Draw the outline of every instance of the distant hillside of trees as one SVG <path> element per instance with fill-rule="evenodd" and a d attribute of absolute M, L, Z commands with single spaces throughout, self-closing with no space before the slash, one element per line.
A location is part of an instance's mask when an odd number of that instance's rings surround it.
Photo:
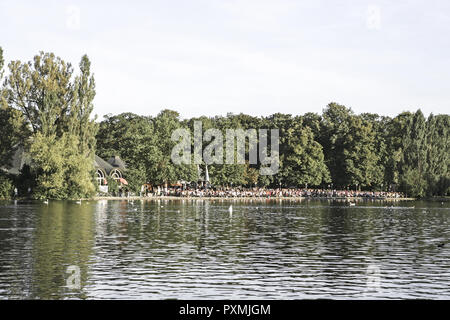
<path fill-rule="evenodd" d="M 90 62 L 87 56 L 83 56 L 79 65 L 79 74 L 75 75 L 72 66 L 53 54 L 41 52 L 28 62 L 12 61 L 8 64 L 9 73 L 5 77 L 3 56 L 0 48 L 0 153 L 0 168 L 8 165 L 15 146 L 22 144 L 33 160 L 33 166 L 24 168 L 19 176 L 0 175 L 0 198 L 10 196 L 15 185 L 22 191 L 31 188 L 35 198 L 72 198 L 91 197 L 96 191 L 93 163 L 94 153 L 105 159 L 118 154 L 127 164 L 126 178 L 132 190 L 139 191 L 143 183 L 159 184 L 173 183 L 179 180 L 197 181 L 197 165 L 175 165 L 171 160 L 171 152 L 176 143 L 170 138 L 176 128 L 186 128 L 193 132 L 194 121 L 202 121 L 202 130 L 217 128 L 225 134 L 225 129 L 279 129 L 280 143 L 280 171 L 274 175 L 259 175 L 260 164 L 215 164 L 208 167 L 213 185 L 292 187 L 330 187 L 335 189 L 388 190 L 401 191 L 413 197 L 445 196 L 450 194 L 449 151 L 449 115 L 430 115 L 427 119 L 419 109 L 416 113 L 404 112 L 392 118 L 371 113 L 355 114 L 351 109 L 336 103 L 330 103 L 321 114 L 311 113 L 296 115 L 276 113 L 266 117 L 255 117 L 244 114 L 184 119 L 175 111 L 163 110 L 155 117 L 142 116 L 131 113 L 108 115 L 98 124 L 92 117 L 95 82 L 90 70 Z"/>

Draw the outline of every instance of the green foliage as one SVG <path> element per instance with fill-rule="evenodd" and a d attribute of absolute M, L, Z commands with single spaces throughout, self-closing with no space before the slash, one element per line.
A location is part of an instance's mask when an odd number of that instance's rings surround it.
<path fill-rule="evenodd" d="M 196 170 L 194 165 L 188 165 L 184 164 L 180 165 L 175 165 L 171 160 L 171 151 L 176 144 L 177 143 L 171 140 L 172 131 L 182 127 L 178 113 L 170 110 L 163 110 L 153 120 L 155 131 L 155 136 L 158 148 L 154 158 L 156 160 L 150 171 L 150 175 L 152 177 L 152 182 L 156 184 L 167 183 L 174 183 L 179 180 L 189 180 L 195 175 Z"/>
<path fill-rule="evenodd" d="M 322 117 L 320 138 L 320 142 L 324 149 L 326 163 L 330 171 L 331 179 L 336 187 L 343 187 L 348 185 L 352 179 L 348 174 L 346 160 L 346 154 L 350 141 L 348 141 L 351 136 L 349 136 L 350 128 L 350 120 L 353 115 L 352 111 L 344 106 L 334 103 L 330 103 L 324 111 Z"/>
<path fill-rule="evenodd" d="M 4 71 L 3 70 L 4 65 L 3 50 L 1 46 L 0 48 L 0 80 L 2 79 Z"/>
<path fill-rule="evenodd" d="M 382 184 L 384 170 L 380 164 L 381 160 L 380 155 L 382 146 L 379 142 L 382 137 L 377 137 L 376 126 L 375 122 L 378 116 L 374 115 L 356 116 L 351 110 L 332 102 L 325 110 L 323 116 L 323 121 L 321 125 L 321 141 L 325 151 L 326 162 L 328 165 L 334 185 L 339 188 L 354 187 L 372 188 L 376 185 Z"/>
<path fill-rule="evenodd" d="M 61 139 L 57 139 L 56 135 L 50 136 L 46 136 L 38 132 L 34 138 L 30 150 L 30 155 L 35 165 L 35 170 L 37 186 L 34 191 L 34 196 L 39 199 L 53 198 L 56 199 L 63 199 L 67 197 L 64 178 L 65 178 L 66 163 L 64 157 L 64 144 Z"/>
<path fill-rule="evenodd" d="M 95 194 L 95 187 L 92 180 L 93 172 L 92 165 L 93 159 L 85 157 L 78 152 L 79 138 L 73 135 L 65 134 L 59 139 L 56 135 L 46 136 L 38 132 L 34 137 L 33 142 L 30 148 L 30 154 L 33 160 L 35 174 L 36 178 L 36 187 L 33 194 L 35 198 L 42 199 L 50 198 L 55 199 L 75 199 L 89 197 Z"/>
<path fill-rule="evenodd" d="M 450 142 L 449 138 L 450 118 L 448 115 L 438 115 L 436 116 L 430 115 L 427 121 L 427 132 L 428 130 L 427 142 L 425 146 L 426 150 L 427 166 L 426 181 L 427 179 L 427 195 L 432 195 L 437 194 L 444 195 L 450 193 Z"/>
<path fill-rule="evenodd" d="M 137 167 L 138 168 L 131 167 L 126 170 L 126 179 L 128 183 L 128 187 L 126 188 L 131 192 L 135 192 L 133 193 L 139 194 L 142 185 L 146 180 L 145 170 L 146 169 L 141 166 Z"/>
<path fill-rule="evenodd" d="M 173 183 L 178 180 L 197 181 L 196 165 L 175 166 L 170 159 L 170 151 L 176 143 L 170 140 L 171 132 L 177 128 L 189 128 L 193 144 L 194 121 L 201 121 L 203 133 L 210 128 L 219 128 L 224 138 L 224 157 L 226 129 L 280 129 L 280 171 L 274 176 L 259 175 L 260 164 L 248 164 L 249 142 L 245 139 L 246 164 L 213 164 L 208 166 L 212 185 L 222 186 L 280 186 L 325 186 L 332 182 L 335 188 L 362 188 L 368 190 L 390 190 L 403 191 L 412 196 L 444 195 L 449 193 L 449 148 L 448 135 L 449 119 L 447 115 L 431 116 L 426 122 L 421 113 L 403 113 L 392 119 L 372 114 L 355 115 L 352 110 L 332 102 L 327 106 L 322 116 L 312 113 L 294 117 L 290 115 L 278 113 L 267 117 L 253 117 L 245 114 L 194 118 L 180 121 L 178 113 L 165 109 L 155 118 L 142 117 L 127 113 L 116 116 L 108 116 L 100 125 L 100 130 L 97 136 L 100 154 L 105 158 L 118 154 L 128 163 L 129 175 L 130 188 L 135 190 L 144 180 L 153 184 Z M 203 148 L 209 144 L 204 141 Z"/>
<path fill-rule="evenodd" d="M 7 101 L 7 90 L 0 86 L 0 167 L 8 167 L 16 145 L 18 145 L 21 141 L 27 137 L 28 133 L 26 124 L 21 112 L 9 107 Z M 0 46 L 0 83 L 4 73 L 3 68 L 4 62 L 2 49 Z"/>
<path fill-rule="evenodd" d="M 118 182 L 114 179 L 109 177 L 107 180 L 108 186 L 108 191 L 110 194 L 117 195 L 119 191 L 119 182 Z"/>
<path fill-rule="evenodd" d="M 94 195 L 96 191 L 96 187 L 93 180 L 94 174 L 94 170 L 93 166 L 94 156 L 93 152 L 87 155 L 80 152 L 81 147 L 80 136 L 67 134 L 63 136 L 63 141 L 65 142 L 64 155 L 66 166 L 65 178 L 68 198 L 88 198 Z"/>
<path fill-rule="evenodd" d="M 87 56 L 84 55 L 80 63 L 80 67 L 81 75 L 76 77 L 74 81 L 73 94 L 69 116 L 68 125 L 68 132 L 71 134 L 79 137 L 79 144 L 78 148 L 81 154 L 85 155 L 87 157 L 92 157 L 94 154 L 96 142 L 96 138 L 95 137 L 98 131 L 98 126 L 95 121 L 90 119 L 93 109 L 93 100 L 95 96 L 95 81 L 90 71 L 90 62 Z"/>
<path fill-rule="evenodd" d="M 6 94 L 5 90 L 1 87 L 0 88 L 0 108 L 3 109 L 7 107 Z M 3 81 L 4 69 L 3 70 L 4 65 L 3 50 L 1 46 L 0 48 L 0 85 Z"/>
<path fill-rule="evenodd" d="M 427 187 L 425 175 L 427 170 L 426 147 L 427 140 L 426 121 L 421 111 L 417 111 L 409 120 L 403 139 L 402 170 L 402 175 L 400 179 L 400 184 L 407 193 L 412 195 L 421 197 L 425 196 Z"/>
<path fill-rule="evenodd" d="M 283 148 L 282 159 L 282 173 L 283 178 L 281 182 L 286 186 L 317 186 L 330 181 L 329 171 L 325 164 L 322 146 L 314 139 L 314 134 L 311 128 L 303 125 L 301 117 L 292 121 L 283 133 L 282 148 Z"/>
<path fill-rule="evenodd" d="M 21 112 L 7 106 L 0 108 L 0 166 L 4 166 L 8 167 L 10 165 L 10 161 L 13 155 L 16 146 L 26 139 L 29 134 L 26 124 L 24 120 Z"/>
<path fill-rule="evenodd" d="M 154 118 L 140 116 L 130 113 L 125 113 L 115 116 L 105 116 L 105 120 L 100 123 L 100 127 L 97 136 L 97 141 L 98 155 L 106 159 L 112 156 L 117 155 L 121 157 L 127 165 L 127 169 L 123 175 L 129 183 L 129 188 L 135 192 L 139 192 L 142 184 L 147 183 L 155 184 L 174 183 L 179 180 L 196 181 L 196 168 L 192 165 L 176 165 L 171 162 L 171 151 L 177 142 L 171 141 L 171 135 L 174 130 L 182 126 L 178 113 L 168 110 L 164 110 Z"/>
<path fill-rule="evenodd" d="M 2 173 L 0 173 L 0 199 L 10 199 L 13 194 L 14 187 L 13 184 L 12 180 Z"/>
<path fill-rule="evenodd" d="M 242 164 L 236 165 L 238 164 L 223 164 L 221 165 L 216 165 L 208 166 L 210 178 L 213 185 L 222 186 L 229 186 L 233 185 L 236 186 L 249 184 L 248 183 L 245 178 L 246 170 L 246 166 Z"/>
<path fill-rule="evenodd" d="M 8 107 L 0 113 L 0 124 L 4 124 L 0 130 L 6 130 L 11 133 L 1 144 L 1 160 L 9 158 L 11 154 L 4 151 L 11 145 L 20 144 L 29 150 L 32 161 L 32 175 L 35 179 L 35 186 L 33 196 L 37 198 L 54 198 L 59 199 L 88 197 L 94 195 L 95 189 L 92 179 L 93 173 L 93 162 L 95 150 L 95 136 L 98 128 L 94 120 L 90 118 L 93 107 L 92 102 L 95 95 L 95 83 L 93 77 L 90 73 L 90 63 L 87 56 L 83 56 L 80 65 L 81 75 L 77 76 L 72 80 L 73 72 L 72 66 L 53 54 L 40 52 L 32 61 L 25 63 L 18 61 L 9 62 L 9 69 L 10 73 L 6 79 L 2 91 L 2 95 Z M 18 185 L 24 185 L 19 180 Z"/>
<path fill-rule="evenodd" d="M 15 178 L 15 185 L 16 185 L 18 189 L 19 195 L 24 196 L 30 196 L 29 190 L 31 191 L 35 189 L 36 182 L 36 178 L 35 174 L 32 169 L 29 165 L 25 164 L 22 168 L 19 175 Z"/>
<path fill-rule="evenodd" d="M 250 166 L 247 161 L 245 168 L 244 179 L 245 182 L 243 183 L 247 186 L 252 187 L 257 185 L 260 175 L 259 176 L 259 171 L 255 168 Z"/>
<path fill-rule="evenodd" d="M 9 66 L 10 75 L 5 80 L 8 104 L 12 107 L 22 112 L 33 133 L 40 132 L 49 136 L 56 133 L 59 136 L 67 130 L 70 110 L 73 96 L 73 84 L 71 80 L 73 69 L 70 63 L 64 62 L 61 58 L 57 57 L 52 53 L 46 53 L 40 52 L 32 61 L 25 63 L 18 61 L 10 61 Z"/>
<path fill-rule="evenodd" d="M 363 187 L 371 187 L 380 183 L 382 179 L 383 173 L 379 165 L 380 158 L 377 152 L 376 138 L 374 129 L 371 123 L 353 115 L 350 119 L 349 128 L 349 134 L 345 137 L 346 143 L 344 150 L 345 161 L 345 167 L 347 174 L 347 178 L 350 185 L 357 185 Z"/>

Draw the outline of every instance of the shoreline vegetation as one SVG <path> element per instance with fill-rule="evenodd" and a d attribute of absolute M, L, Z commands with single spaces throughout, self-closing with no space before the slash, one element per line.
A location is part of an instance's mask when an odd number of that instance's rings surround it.
<path fill-rule="evenodd" d="M 390 201 L 413 201 L 419 199 L 413 198 L 371 198 L 357 197 L 353 198 L 347 197 L 313 197 L 315 198 L 301 196 L 287 197 L 221 197 L 211 197 L 177 196 L 154 196 L 146 197 L 144 196 L 116 197 L 97 196 L 91 199 L 95 201 L 102 200 L 214 200 L 251 201 L 253 200 L 258 201 L 281 200 L 345 200 L 347 201 L 354 200 L 358 201 L 363 200 Z"/>
<path fill-rule="evenodd" d="M 90 198 L 70 199 L 49 199 L 53 201 L 65 201 L 63 200 L 72 201 L 86 201 L 113 200 L 132 201 L 139 200 L 137 201 L 166 200 L 215 200 L 238 201 L 254 201 L 289 200 L 335 200 L 344 202 L 361 201 L 415 201 L 419 200 L 424 201 L 437 201 L 450 202 L 450 198 L 378 198 L 356 197 L 311 197 L 299 196 L 287 197 L 283 196 L 265 197 L 214 197 L 201 196 L 199 197 L 193 196 L 95 196 Z M 0 201 L 4 201 L 19 200 L 19 201 L 28 200 L 38 201 L 38 199 L 19 197 L 17 198 L 0 198 Z"/>
<path fill-rule="evenodd" d="M 13 60 L 6 64 L 0 46 L 0 169 L 0 198 L 25 197 L 36 199 L 90 199 L 107 189 L 107 193 L 127 192 L 137 194 L 178 185 L 182 182 L 194 189 L 208 184 L 220 188 L 307 188 L 342 190 L 354 190 L 358 192 L 398 192 L 409 198 L 445 197 L 450 195 L 450 115 L 444 114 L 425 116 L 419 108 L 416 112 L 403 112 L 393 117 L 369 113 L 355 114 L 352 109 L 334 102 L 329 103 L 320 114 L 309 112 L 299 115 L 276 113 L 266 116 L 256 116 L 229 113 L 225 116 L 181 118 L 179 112 L 164 109 L 155 116 L 143 116 L 127 112 L 116 115 L 108 114 L 99 122 L 93 115 L 96 86 L 89 58 L 83 54 L 76 74 L 72 65 L 54 54 L 41 52 L 27 62 Z M 273 130 L 279 132 L 279 170 L 273 175 L 261 175 L 262 161 L 250 161 L 250 140 L 260 147 L 261 137 L 251 137 L 250 133 L 260 130 Z M 177 129 L 187 130 L 196 139 L 195 122 L 201 122 L 202 156 L 208 150 L 213 150 L 219 161 L 208 164 L 208 176 L 204 162 L 197 165 L 194 141 L 187 139 L 187 148 L 195 151 L 189 162 L 174 164 L 171 155 L 181 141 L 173 141 L 172 136 Z M 219 140 L 230 129 L 243 131 L 245 136 L 233 137 L 233 153 L 238 160 L 238 145 L 244 146 L 244 161 L 226 164 L 219 158 L 226 153 L 226 144 Z M 109 173 L 101 175 L 95 165 L 95 158 L 108 159 L 117 157 L 124 161 L 123 177 Z M 218 136 L 204 134 L 210 129 L 218 130 Z M 220 141 L 223 147 L 215 149 L 211 147 Z M 23 150 L 20 158 L 15 157 L 19 150 Z M 267 150 L 271 150 L 272 142 L 268 141 Z M 300 101 L 299 110 L 305 110 Z"/>

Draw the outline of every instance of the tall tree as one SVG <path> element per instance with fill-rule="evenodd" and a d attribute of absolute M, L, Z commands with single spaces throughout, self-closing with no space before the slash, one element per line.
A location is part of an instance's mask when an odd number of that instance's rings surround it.
<path fill-rule="evenodd" d="M 21 112 L 25 122 L 31 130 L 31 137 L 21 142 L 30 152 L 33 163 L 33 171 L 36 176 L 37 186 L 35 193 L 35 197 L 85 197 L 93 195 L 95 188 L 93 182 L 93 160 L 94 154 L 96 125 L 94 120 L 89 118 L 93 109 L 92 102 L 95 95 L 95 87 L 94 80 L 90 73 L 90 63 L 87 56 L 83 56 L 80 65 L 81 75 L 72 80 L 73 70 L 71 64 L 66 62 L 52 53 L 41 53 L 31 61 L 23 64 L 19 61 L 12 61 L 9 65 L 10 73 L 5 81 L 6 101 L 10 107 Z M 43 153 L 40 149 L 48 151 Z"/>
<path fill-rule="evenodd" d="M 154 182 L 162 184 L 162 183 L 167 184 L 173 183 L 180 179 L 191 181 L 195 173 L 195 169 L 193 165 L 187 165 L 183 164 L 179 165 L 174 164 L 171 159 L 171 151 L 177 143 L 171 140 L 172 132 L 181 127 L 179 116 L 178 112 L 166 109 L 161 111 L 154 120 L 155 131 L 158 144 L 159 156 L 156 160 L 156 165 L 152 167 L 151 173 L 154 178 Z"/>
<path fill-rule="evenodd" d="M 422 112 L 419 109 L 408 121 L 406 129 L 406 133 L 403 138 L 403 149 L 401 165 L 402 165 L 402 173 L 400 177 L 400 183 L 403 190 L 412 196 L 425 196 L 427 188 L 427 183 L 425 175 L 427 170 L 427 156 L 426 146 L 427 142 L 426 125 L 426 121 Z"/>
<path fill-rule="evenodd" d="M 350 116 L 349 131 L 345 138 L 344 153 L 345 161 L 344 159 L 345 166 L 343 171 L 346 173 L 347 179 L 350 185 L 365 187 L 369 187 L 370 188 L 381 183 L 383 178 L 383 171 L 379 164 L 380 164 L 380 159 L 377 148 L 376 137 L 376 133 L 371 123 L 358 116 Z"/>
<path fill-rule="evenodd" d="M 322 116 L 320 142 L 324 149 L 325 161 L 330 171 L 332 181 L 336 186 L 341 187 L 347 186 L 350 182 L 350 180 L 344 168 L 346 167 L 344 150 L 346 143 L 345 138 L 348 136 L 350 119 L 353 114 L 352 110 L 345 107 L 345 106 L 334 103 L 330 103 L 323 112 Z"/>
<path fill-rule="evenodd" d="M 93 108 L 93 101 L 96 93 L 95 88 L 95 81 L 93 75 L 91 75 L 90 66 L 91 64 L 86 54 L 85 56 L 84 54 L 79 65 L 80 69 L 80 75 L 75 77 L 73 89 L 73 96 L 71 102 L 71 107 L 69 115 L 68 125 L 69 133 L 79 137 L 80 141 L 78 148 L 81 154 L 82 154 L 93 159 L 96 141 L 95 137 L 98 130 L 98 126 L 95 121 L 95 118 L 91 119 Z"/>
<path fill-rule="evenodd" d="M 344 106 L 332 103 L 324 110 L 321 131 L 321 142 L 324 147 L 326 160 L 331 174 L 333 183 L 338 187 L 342 188 L 347 186 L 362 187 L 370 187 L 381 184 L 383 177 L 383 171 L 380 165 L 380 158 L 377 146 L 376 132 L 372 122 L 364 119 L 364 117 L 355 115 L 352 111 Z"/>
<path fill-rule="evenodd" d="M 287 142 L 287 154 L 284 160 L 283 167 L 285 174 L 286 184 L 293 186 L 318 186 L 324 183 L 330 182 L 329 170 L 325 164 L 322 147 L 318 142 L 314 140 L 314 134 L 310 127 L 303 127 L 300 122 L 298 127 L 293 127 L 289 128 L 288 132 L 290 136 Z"/>
<path fill-rule="evenodd" d="M 13 61 L 9 63 L 9 67 L 10 75 L 6 78 L 6 82 L 8 97 L 8 104 L 12 107 L 21 111 L 32 129 L 33 133 L 40 132 L 48 136 L 55 134 L 60 137 L 67 130 L 71 104 L 73 96 L 73 84 L 71 80 L 73 69 L 70 63 L 67 63 L 52 53 L 41 53 L 35 56 L 32 62 L 22 63 L 19 61 Z"/>
<path fill-rule="evenodd" d="M 427 123 L 427 141 L 426 145 L 427 157 L 427 167 L 426 178 L 428 187 L 427 190 L 427 195 L 438 195 L 443 196 L 450 192 L 450 141 L 449 137 L 450 119 L 450 115 L 439 115 L 435 116 L 431 114 L 428 118 Z"/>
<path fill-rule="evenodd" d="M 7 91 L 0 87 L 0 167 L 8 167 L 16 146 L 18 145 L 20 141 L 26 138 L 28 134 L 26 125 L 20 111 L 14 109 L 9 107 L 7 101 Z M 2 48 L 0 46 L 0 82 L 1 84 L 4 72 L 4 61 Z"/>
<path fill-rule="evenodd" d="M 396 188 L 400 183 L 400 177 L 402 173 L 402 169 L 404 146 L 403 142 L 407 133 L 408 124 L 413 115 L 411 112 L 403 112 L 386 123 L 386 147 L 388 155 L 385 164 L 385 180 L 391 191 L 392 190 L 396 190 Z"/>

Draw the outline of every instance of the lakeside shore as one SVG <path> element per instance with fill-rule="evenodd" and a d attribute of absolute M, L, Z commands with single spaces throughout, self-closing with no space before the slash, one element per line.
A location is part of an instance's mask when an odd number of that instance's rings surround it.
<path fill-rule="evenodd" d="M 378 198 L 356 197 L 190 197 L 168 196 L 153 196 L 149 197 L 141 196 L 118 197 L 106 196 L 98 196 L 89 200 L 230 200 L 237 201 L 241 200 L 244 201 L 255 200 L 259 201 L 276 200 L 339 200 L 343 200 L 351 202 L 353 200 L 357 201 L 366 200 L 389 201 L 413 201 L 419 199 L 413 198 Z M 448 199 L 444 201 L 450 201 L 450 199 Z"/>
<path fill-rule="evenodd" d="M 406 197 L 396 198 L 392 197 L 386 198 L 354 197 L 301 197 L 297 196 L 285 197 L 204 197 L 195 197 L 173 196 L 97 196 L 91 198 L 71 199 L 58 199 L 62 201 L 75 201 L 79 200 L 86 201 L 111 200 L 151 200 L 193 200 L 191 201 L 200 200 L 207 200 L 248 201 L 253 200 L 257 201 L 280 200 L 293 200 L 297 201 L 310 200 L 333 200 L 349 202 L 356 201 L 366 201 L 370 200 L 381 201 L 421 201 L 444 202 L 450 202 L 450 197 L 413 198 Z M 39 200 L 25 197 L 16 197 L 18 198 L 0 199 L 0 201 L 23 200 Z M 58 200 L 56 199 L 48 199 L 51 200 Z"/>

